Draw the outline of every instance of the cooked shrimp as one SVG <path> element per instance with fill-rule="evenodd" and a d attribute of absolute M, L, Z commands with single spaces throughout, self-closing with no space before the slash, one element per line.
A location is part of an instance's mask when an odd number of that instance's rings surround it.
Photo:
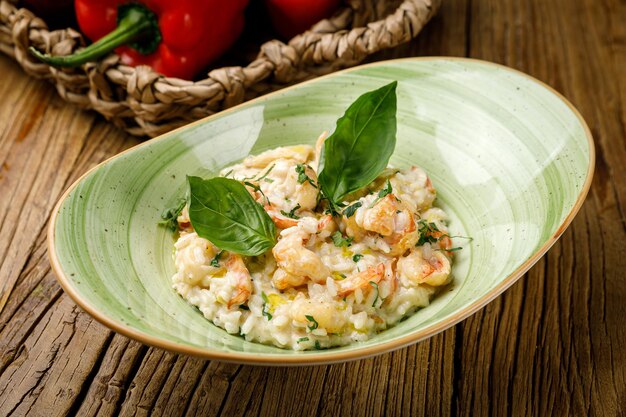
<path fill-rule="evenodd" d="M 402 254 L 415 245 L 419 237 L 413 215 L 404 204 L 392 194 L 388 194 L 376 203 L 371 195 L 361 200 L 364 205 L 358 209 L 354 215 L 349 218 L 342 216 L 346 226 L 346 234 L 357 242 L 362 240 L 369 233 L 379 234 L 390 247 L 389 255 L 394 256 Z"/>
<path fill-rule="evenodd" d="M 363 212 L 361 224 L 364 229 L 370 231 L 377 233 L 383 236 L 391 236 L 396 230 L 396 226 L 395 226 L 398 208 L 398 202 L 393 194 L 388 194 L 371 208 L 366 208 Z"/>
<path fill-rule="evenodd" d="M 447 220 L 447 216 L 445 212 L 439 208 L 431 208 L 422 213 L 421 218 L 418 225 L 418 229 L 421 233 L 425 233 L 435 239 L 440 249 L 447 251 L 449 251 L 452 246 L 452 241 L 447 232 L 445 226 L 445 221 Z M 448 256 L 452 254 L 452 252 L 447 252 Z"/>
<path fill-rule="evenodd" d="M 291 309 L 291 314 L 292 320 L 303 325 L 314 327 L 316 322 L 318 328 L 324 329 L 329 333 L 340 333 L 347 323 L 346 315 L 338 311 L 336 304 L 330 302 L 316 301 L 304 298 L 297 298 L 292 302 Z M 313 318 L 315 322 L 311 321 L 309 317 Z"/>
<path fill-rule="evenodd" d="M 356 214 L 349 217 L 343 215 L 342 219 L 342 223 L 345 228 L 345 232 L 347 236 L 352 238 L 356 242 L 360 242 L 367 235 L 367 231 L 362 228 L 356 220 Z"/>
<path fill-rule="evenodd" d="M 429 233 L 429 235 L 436 239 L 436 242 L 439 248 L 446 251 L 449 256 L 454 252 L 449 252 L 452 246 L 452 241 L 450 237 L 445 233 L 439 230 L 434 230 Z"/>
<path fill-rule="evenodd" d="M 264 208 L 277 227 L 281 229 L 286 229 L 297 226 L 300 222 L 302 218 L 294 219 L 286 216 L 271 205 L 266 205 Z M 337 230 L 337 226 L 331 215 L 325 215 L 318 220 L 317 227 L 317 232 L 321 239 L 325 239 Z"/>
<path fill-rule="evenodd" d="M 274 286 L 278 289 L 283 289 L 289 287 L 295 287 L 304 284 L 308 279 L 318 283 L 323 283 L 330 274 L 330 270 L 323 262 L 319 255 L 308 249 L 304 245 L 311 235 L 302 228 L 290 228 L 288 233 L 284 234 L 272 250 L 272 252 L 280 269 L 284 270 L 288 274 L 279 275 L 278 279 L 273 279 Z"/>
<path fill-rule="evenodd" d="M 325 239 L 333 234 L 337 229 L 337 225 L 332 215 L 324 215 L 319 219 L 317 227 L 317 233 L 320 239 Z"/>
<path fill-rule="evenodd" d="M 398 260 L 398 277 L 406 283 L 415 285 L 422 284 L 427 284 L 433 286 L 439 286 L 443 285 L 447 282 L 451 272 L 450 260 L 441 251 L 431 250 L 426 251 L 422 248 L 416 248 L 411 251 L 409 255 Z"/>
<path fill-rule="evenodd" d="M 296 161 L 296 163 L 305 163 L 309 160 L 313 153 L 313 148 L 308 145 L 295 145 L 297 146 L 280 147 L 266 151 L 256 156 L 250 156 L 244 159 L 243 164 L 245 167 L 260 168 L 266 167 L 276 160 L 281 159 L 290 159 Z"/>
<path fill-rule="evenodd" d="M 411 248 L 413 248 L 419 238 L 414 218 L 412 214 L 407 210 L 404 210 L 397 214 L 396 219 L 396 230 L 391 236 L 383 238 L 390 247 L 389 256 L 397 256 L 401 255 Z"/>
<path fill-rule="evenodd" d="M 290 218 L 284 215 L 278 210 L 271 205 L 265 205 L 264 208 L 277 227 L 281 229 L 285 229 L 299 225 L 297 219 Z"/>
<path fill-rule="evenodd" d="M 235 291 L 234 295 L 231 299 L 227 301 L 227 305 L 229 308 L 233 305 L 240 305 L 246 302 L 250 296 L 252 289 L 252 280 L 249 272 L 243 261 L 242 257 L 238 254 L 230 253 L 225 265 L 229 275 L 234 279 L 235 283 L 234 287 Z"/>
<path fill-rule="evenodd" d="M 306 281 L 305 277 L 293 275 L 281 268 L 277 268 L 272 278 L 272 283 L 275 288 L 282 291 L 288 288 L 302 286 Z"/>
<path fill-rule="evenodd" d="M 344 297 L 358 289 L 367 290 L 372 288 L 371 282 L 377 283 L 381 281 L 385 275 L 385 266 L 384 262 L 363 271 L 351 275 L 344 280 L 337 282 L 337 295 L 340 297 Z"/>

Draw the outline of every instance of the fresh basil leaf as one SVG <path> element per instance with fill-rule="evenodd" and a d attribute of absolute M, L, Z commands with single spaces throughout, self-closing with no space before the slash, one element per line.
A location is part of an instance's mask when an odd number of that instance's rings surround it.
<path fill-rule="evenodd" d="M 221 249 L 249 256 L 257 256 L 272 248 L 276 243 L 276 229 L 274 223 L 266 212 L 252 197 L 242 183 L 232 179 L 218 177 L 206 180 L 198 177 L 187 176 L 190 191 L 189 216 L 192 225 L 199 236 L 207 239 Z"/>
<path fill-rule="evenodd" d="M 325 142 L 320 161 L 318 181 L 325 196 L 333 208 L 347 195 L 371 183 L 386 167 L 395 147 L 396 141 L 396 114 L 397 102 L 395 93 L 397 82 L 395 81 L 385 86 L 362 95 L 347 109 L 345 113 L 337 122 L 335 131 Z"/>

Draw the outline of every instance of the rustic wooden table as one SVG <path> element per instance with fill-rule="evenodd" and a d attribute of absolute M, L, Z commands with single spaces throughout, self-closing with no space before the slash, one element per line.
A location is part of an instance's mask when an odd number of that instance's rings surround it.
<path fill-rule="evenodd" d="M 66 187 L 89 168 L 138 142 L 96 116 L 65 104 L 48 83 L 30 79 L 8 57 L 0 57 L 0 285 L 6 305 L 0 309 L 0 415 L 56 416 L 69 414 L 109 416 L 126 415 L 276 416 L 349 415 L 497 415 L 611 416 L 626 415 L 626 41 L 626 2 L 618 0 L 445 0 L 440 14 L 415 42 L 375 58 L 422 55 L 468 56 L 502 63 L 526 72 L 558 89 L 580 109 L 596 140 L 597 168 L 590 195 L 569 230 L 537 265 L 505 294 L 461 324 L 417 345 L 367 360 L 338 365 L 301 368 L 269 368 L 224 364 L 173 354 L 137 343 L 110 331 L 85 314 L 60 290 L 50 269 L 45 242 L 46 225 L 54 203 Z"/>

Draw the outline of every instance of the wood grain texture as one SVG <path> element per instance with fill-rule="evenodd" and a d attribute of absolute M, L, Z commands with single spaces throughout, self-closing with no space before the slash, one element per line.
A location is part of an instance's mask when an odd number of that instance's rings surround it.
<path fill-rule="evenodd" d="M 64 104 L 50 85 L 29 79 L 7 57 L 0 57 L 0 272 L 0 416 L 183 416 L 268 416 L 287 415 L 310 416 L 367 415 L 480 416 L 484 415 L 625 416 L 626 404 L 626 156 L 626 3 L 619 0 L 446 0 L 439 14 L 416 41 L 373 59 L 420 55 L 468 56 L 502 63 L 526 72 L 558 89 L 579 108 L 595 136 L 597 156 L 596 174 L 587 202 L 564 236 L 530 272 L 503 295 L 463 323 L 422 343 L 388 354 L 357 362 L 328 366 L 281 369 L 224 364 L 173 354 L 143 345 L 107 330 L 81 311 L 60 289 L 51 272 L 45 246 L 45 228 L 51 209 L 63 190 L 90 167 L 138 142 L 91 114 Z"/>

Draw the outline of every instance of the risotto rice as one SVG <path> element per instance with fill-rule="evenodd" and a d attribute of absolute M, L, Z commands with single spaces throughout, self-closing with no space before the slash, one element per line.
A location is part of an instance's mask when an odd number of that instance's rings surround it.
<path fill-rule="evenodd" d="M 223 251 L 195 233 L 185 208 L 178 218 L 180 236 L 175 245 L 175 274 L 172 278 L 174 288 L 184 299 L 198 308 L 207 319 L 232 334 L 239 334 L 247 340 L 295 350 L 318 349 L 364 341 L 428 304 L 438 288 L 449 283 L 452 255 L 444 211 L 433 206 L 436 193 L 426 173 L 417 167 L 400 170 L 388 168 L 369 186 L 346 199 L 343 215 L 334 217 L 324 212 L 320 203 L 317 182 L 318 152 L 310 145 L 277 148 L 248 158 L 241 163 L 225 169 L 219 174 L 243 182 L 255 200 L 262 204 L 280 231 L 278 242 L 271 251 L 257 257 L 249 257 Z"/>

